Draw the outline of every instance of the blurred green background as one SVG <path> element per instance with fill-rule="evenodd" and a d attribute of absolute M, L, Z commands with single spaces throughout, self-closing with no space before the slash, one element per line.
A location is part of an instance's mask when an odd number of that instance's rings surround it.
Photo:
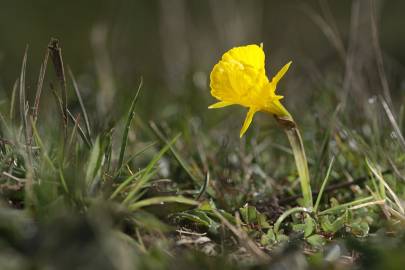
<path fill-rule="evenodd" d="M 359 62 L 359 74 L 375 65 L 373 47 L 371 42 L 370 11 L 375 8 L 380 40 L 392 92 L 396 93 L 404 88 L 403 76 L 405 59 L 403 27 L 405 22 L 403 16 L 405 1 L 373 1 L 279 0 L 275 1 L 255 0 L 244 1 L 228 0 L 221 1 L 177 0 L 121 0 L 113 1 L 103 0 L 69 1 L 39 0 L 34 1 L 16 0 L 10 1 L 0 0 L 0 89 L 2 97 L 9 96 L 14 82 L 18 76 L 25 47 L 29 43 L 29 54 L 27 80 L 28 94 L 33 96 L 40 65 L 50 38 L 55 37 L 60 39 L 66 66 L 70 66 L 77 78 L 87 104 L 102 113 L 121 110 L 122 105 L 127 105 L 143 75 L 144 81 L 141 106 L 148 116 L 175 115 L 184 110 L 194 113 L 205 110 L 207 105 L 213 101 L 209 94 L 209 72 L 225 50 L 238 45 L 264 42 L 267 59 L 267 70 L 269 77 L 287 61 L 293 60 L 293 67 L 281 85 L 280 92 L 286 96 L 286 101 L 295 111 L 303 103 L 323 89 L 318 86 L 330 79 L 335 83 L 334 91 L 340 91 L 344 80 L 347 59 L 342 51 L 348 51 L 352 43 L 356 49 L 353 59 Z M 46 94 L 50 86 L 46 83 L 42 102 L 49 102 L 53 97 Z M 378 93 L 380 86 L 373 84 L 365 90 Z M 339 34 L 339 43 L 332 37 Z M 48 74 L 54 74 L 52 70 L 48 68 Z"/>

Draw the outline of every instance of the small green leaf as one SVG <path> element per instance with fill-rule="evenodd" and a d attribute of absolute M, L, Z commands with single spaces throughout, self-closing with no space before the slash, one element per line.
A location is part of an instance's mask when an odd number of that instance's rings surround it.
<path fill-rule="evenodd" d="M 314 234 L 314 235 L 307 237 L 306 240 L 310 245 L 317 248 L 321 248 L 325 243 L 326 241 L 324 237 L 322 235 Z"/>
<path fill-rule="evenodd" d="M 320 223 L 322 228 L 325 232 L 334 233 L 335 233 L 340 230 L 344 226 L 346 217 L 346 214 L 343 215 L 337 218 L 332 222 L 330 221 L 330 217 L 329 215 L 321 216 Z"/>
<path fill-rule="evenodd" d="M 271 227 L 270 225 L 267 221 L 267 219 L 265 215 L 260 213 L 258 213 L 257 221 L 259 226 L 263 229 L 266 229 Z"/>
<path fill-rule="evenodd" d="M 248 224 L 255 223 L 257 219 L 257 212 L 255 207 L 253 206 L 249 206 L 247 203 L 245 206 L 239 209 L 239 211 L 241 215 L 243 221 Z"/>
<path fill-rule="evenodd" d="M 278 243 L 281 243 L 289 241 L 289 237 L 286 235 L 280 232 L 277 235 L 276 233 L 276 238 Z"/>
<path fill-rule="evenodd" d="M 249 206 L 247 203 L 245 206 L 239 209 L 239 211 L 241 215 L 243 221 L 248 224 L 253 224 L 257 225 L 261 228 L 266 229 L 266 228 L 270 228 L 270 224 L 267 221 L 267 220 L 266 216 L 260 213 L 254 206 Z"/>
<path fill-rule="evenodd" d="M 205 211 L 211 211 L 216 208 L 212 201 L 205 201 L 201 203 L 199 207 L 200 210 Z"/>
<path fill-rule="evenodd" d="M 369 225 L 366 221 L 360 220 L 355 220 L 351 225 L 351 233 L 358 237 L 363 237 L 368 235 L 369 231 Z"/>
<path fill-rule="evenodd" d="M 261 243 L 263 246 L 267 246 L 275 244 L 277 241 L 276 236 L 272 228 L 270 228 L 267 232 L 267 233 L 262 235 L 261 239 Z"/>
<path fill-rule="evenodd" d="M 292 227 L 293 231 L 298 232 L 299 232 L 303 233 L 305 229 L 305 224 L 304 224 L 298 223 L 300 224 L 293 224 Z"/>
<path fill-rule="evenodd" d="M 305 219 L 304 236 L 304 237 L 308 237 L 309 236 L 314 232 L 315 228 L 315 222 L 308 214 Z"/>

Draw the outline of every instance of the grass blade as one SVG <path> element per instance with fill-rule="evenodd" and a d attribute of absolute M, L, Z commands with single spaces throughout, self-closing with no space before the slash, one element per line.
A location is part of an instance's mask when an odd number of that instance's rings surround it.
<path fill-rule="evenodd" d="M 135 96 L 132 101 L 131 106 L 128 112 L 126 123 L 121 143 L 121 145 L 119 157 L 117 168 L 121 168 L 123 162 L 125 151 L 127 144 L 129 129 L 133 118 L 135 114 L 135 111 L 136 105 L 139 95 L 141 89 L 143 84 L 143 80 L 142 77 Z"/>
<path fill-rule="evenodd" d="M 13 86 L 11 99 L 10 104 L 10 108 L 9 115 L 10 123 L 13 119 L 15 110 L 15 100 L 18 87 L 19 80 L 17 79 L 14 84 Z"/>
<path fill-rule="evenodd" d="M 188 205 L 197 206 L 199 203 L 197 201 L 180 196 L 163 196 L 161 197 L 155 197 L 142 200 L 137 202 L 130 205 L 129 208 L 130 211 L 134 211 L 139 209 L 143 207 L 165 203 L 179 203 Z"/>
<path fill-rule="evenodd" d="M 73 84 L 73 87 L 75 91 L 76 96 L 79 102 L 82 113 L 84 118 L 85 126 L 87 134 L 88 139 L 91 139 L 91 133 L 90 124 L 87 112 L 82 99 L 77 82 L 70 68 L 68 66 L 68 72 Z"/>
<path fill-rule="evenodd" d="M 109 198 L 111 200 L 113 199 L 126 187 L 134 180 L 138 177 L 143 173 L 144 173 L 144 170 L 142 170 L 138 172 L 132 175 L 131 175 L 124 180 L 114 191 Z"/>
<path fill-rule="evenodd" d="M 52 169 L 52 170 L 56 171 L 57 169 L 55 165 L 47 153 L 43 142 L 39 134 L 35 124 L 31 118 L 31 122 L 33 133 L 33 135 L 35 139 L 37 144 L 40 148 L 40 152 L 43 157 L 48 164 Z"/>
<path fill-rule="evenodd" d="M 68 113 L 70 118 L 75 124 L 76 127 L 76 124 L 79 132 L 79 134 L 80 136 L 85 143 L 88 147 L 90 150 L 93 144 L 89 141 L 80 125 L 77 121 L 77 120 L 69 110 L 68 109 Z"/>
<path fill-rule="evenodd" d="M 67 136 L 68 118 L 67 95 L 66 79 L 63 62 L 62 53 L 61 49 L 59 45 L 59 40 L 54 38 L 51 38 L 51 40 L 48 46 L 49 51 L 54 67 L 57 77 L 59 81 L 62 93 L 62 98 L 63 116 L 65 128 L 65 137 Z"/>
<path fill-rule="evenodd" d="M 201 197 L 206 191 L 209 184 L 210 178 L 210 176 L 209 172 L 207 172 L 205 180 L 199 191 L 197 195 L 196 200 L 199 200 Z"/>
<path fill-rule="evenodd" d="M 335 160 L 335 158 L 333 157 L 330 163 L 325 177 L 323 181 L 322 185 L 318 194 L 316 202 L 314 208 L 314 212 L 316 213 L 325 188 L 327 183 L 328 182 L 331 171 L 332 168 Z"/>
<path fill-rule="evenodd" d="M 94 178 L 98 175 L 102 164 L 103 155 L 100 143 L 100 140 L 98 136 L 92 148 L 90 155 L 86 171 L 85 181 L 88 187 L 90 187 L 93 182 Z"/>
<path fill-rule="evenodd" d="M 395 118 L 386 101 L 382 98 L 381 97 L 381 102 L 388 118 L 394 131 L 397 136 L 399 142 L 404 151 L 405 151 L 405 140 L 397 123 Z"/>
<path fill-rule="evenodd" d="M 170 150 L 173 155 L 177 161 L 184 170 L 196 185 L 201 185 L 201 190 L 206 189 L 206 192 L 211 196 L 213 196 L 213 191 L 209 186 L 205 187 L 204 188 L 205 180 L 193 174 L 190 167 L 173 146 L 170 146 Z M 167 140 L 158 128 L 154 122 L 150 122 L 150 126 L 152 130 L 159 139 L 166 144 L 168 144 Z"/>
<path fill-rule="evenodd" d="M 20 115 L 22 127 L 22 131 L 24 135 L 27 155 L 29 165 L 32 166 L 32 156 L 29 137 L 27 114 L 28 114 L 26 97 L 25 84 L 26 72 L 27 60 L 28 50 L 28 46 L 27 44 L 25 51 L 22 64 L 21 70 L 20 81 L 19 86 L 20 84 Z"/>
<path fill-rule="evenodd" d="M 151 172 L 155 165 L 170 148 L 172 144 L 174 144 L 177 139 L 179 138 L 180 134 L 179 134 L 173 138 L 167 145 L 160 150 L 158 154 L 156 154 L 154 158 L 150 161 L 148 165 L 145 169 L 145 171 L 141 178 L 139 179 L 133 189 L 129 193 L 123 202 L 125 203 L 129 202 L 150 179 L 153 175 Z"/>
<path fill-rule="evenodd" d="M 36 122 L 38 117 L 39 111 L 39 107 L 40 99 L 43 87 L 43 84 L 45 76 L 48 63 L 49 55 L 49 50 L 46 50 L 46 53 L 42 64 L 41 64 L 39 76 L 37 84 L 37 88 L 35 98 L 33 112 L 33 116 L 34 122 Z"/>
<path fill-rule="evenodd" d="M 320 212 L 319 213 L 318 215 L 324 215 L 341 211 L 355 206 L 358 205 L 374 200 L 374 196 L 370 196 L 362 198 L 350 202 L 341 204 L 330 208 Z"/>
<path fill-rule="evenodd" d="M 144 147 L 140 150 L 138 151 L 134 154 L 129 157 L 121 166 L 117 171 L 114 178 L 117 178 L 119 175 L 122 169 L 135 158 L 143 153 L 149 149 L 153 146 L 156 145 L 156 142 L 152 142 Z"/>
<path fill-rule="evenodd" d="M 375 177 L 379 180 L 382 185 L 382 188 L 380 189 L 384 189 L 381 192 L 383 196 L 383 199 L 385 199 L 385 192 L 385 188 L 387 189 L 390 195 L 391 195 L 401 214 L 405 214 L 405 211 L 400 200 L 393 190 L 391 188 L 384 179 L 382 175 L 380 170 L 373 164 L 371 162 L 369 159 L 366 159 L 366 162 L 368 167 Z"/>

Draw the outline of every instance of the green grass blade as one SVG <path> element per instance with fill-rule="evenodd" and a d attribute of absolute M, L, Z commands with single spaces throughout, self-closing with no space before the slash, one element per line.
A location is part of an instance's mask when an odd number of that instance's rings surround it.
<path fill-rule="evenodd" d="M 172 144 L 174 144 L 177 139 L 179 138 L 180 134 L 178 134 L 163 148 L 160 150 L 158 154 L 156 154 L 154 158 L 150 161 L 148 165 L 145 169 L 145 171 L 141 178 L 139 179 L 134 187 L 129 193 L 123 202 L 125 203 L 129 202 L 150 179 L 153 175 L 151 172 L 155 165 L 170 148 Z"/>
<path fill-rule="evenodd" d="M 319 192 L 317 198 L 314 208 L 314 212 L 316 213 L 320 203 L 324 190 L 329 179 L 330 174 L 335 160 L 335 158 L 333 157 L 330 163 L 326 174 Z"/>
<path fill-rule="evenodd" d="M 204 188 L 205 180 L 193 174 L 190 167 L 183 157 L 178 152 L 172 145 L 170 148 L 171 153 L 172 153 L 176 160 L 191 179 L 195 184 L 200 185 L 201 185 L 201 189 L 205 188 L 207 193 L 211 196 L 213 196 L 213 191 L 209 186 L 205 187 Z M 167 140 L 158 128 L 155 123 L 151 122 L 150 125 L 151 129 L 160 140 L 165 143 L 168 144 Z"/>
<path fill-rule="evenodd" d="M 10 122 L 12 121 L 14 116 L 15 110 L 15 100 L 18 87 L 19 80 L 16 80 L 13 86 L 11 98 L 10 105 L 9 116 Z"/>
<path fill-rule="evenodd" d="M 25 87 L 26 81 L 26 69 L 27 65 L 28 47 L 29 49 L 28 44 L 27 46 L 24 55 L 21 69 L 20 82 L 19 84 L 20 88 L 20 115 L 22 127 L 22 131 L 24 135 L 25 142 L 26 148 L 26 152 L 29 166 L 32 167 L 32 153 L 30 145 L 31 143 L 29 138 L 28 121 L 28 106 L 26 98 L 26 91 Z"/>
<path fill-rule="evenodd" d="M 99 174 L 102 163 L 103 155 L 100 143 L 100 140 L 98 136 L 96 140 L 96 141 L 91 151 L 89 159 L 87 166 L 85 177 L 85 181 L 88 187 L 92 185 L 94 178 Z"/>
<path fill-rule="evenodd" d="M 368 202 L 372 201 L 374 198 L 374 196 L 370 196 L 362 198 L 350 202 L 341 204 L 331 208 L 325 210 L 318 213 L 320 214 L 317 215 L 322 215 L 334 213 L 344 210 L 345 210 L 351 207 Z"/>
<path fill-rule="evenodd" d="M 155 197 L 142 200 L 134 203 L 129 206 L 129 211 L 134 211 L 146 206 L 157 205 L 164 203 L 179 203 L 193 206 L 197 206 L 199 204 L 197 201 L 180 196 L 164 196 L 160 197 Z"/>
<path fill-rule="evenodd" d="M 131 106 L 128 112 L 126 123 L 121 143 L 121 145 L 118 164 L 116 168 L 121 168 L 121 167 L 123 163 L 125 151 L 127 145 L 128 135 L 131 123 L 135 113 L 136 104 L 139 96 L 139 94 L 143 84 L 143 80 L 142 77 L 135 96 L 132 101 Z"/>
<path fill-rule="evenodd" d="M 122 169 L 130 162 L 135 158 L 143 153 L 149 149 L 153 146 L 156 145 L 156 142 L 153 142 L 149 144 L 145 146 L 145 147 L 138 151 L 127 159 L 121 166 L 117 171 L 115 177 L 113 178 L 117 178 L 119 175 Z"/>
<path fill-rule="evenodd" d="M 110 198 L 110 200 L 114 199 L 118 194 L 134 180 L 138 177 L 143 173 L 144 173 L 144 170 L 142 170 L 126 178 L 114 191 L 111 195 Z"/>
<path fill-rule="evenodd" d="M 208 171 L 204 182 L 200 189 L 196 198 L 196 200 L 200 199 L 201 197 L 206 191 L 209 184 L 210 179 L 210 175 Z"/>
<path fill-rule="evenodd" d="M 33 121 L 33 119 L 31 119 L 31 123 L 33 132 L 33 135 L 37 144 L 40 148 L 40 152 L 45 160 L 48 164 L 53 170 L 56 170 L 56 166 L 55 165 L 52 161 L 49 156 L 46 152 L 46 150 L 42 140 L 39 135 L 36 125 Z"/>

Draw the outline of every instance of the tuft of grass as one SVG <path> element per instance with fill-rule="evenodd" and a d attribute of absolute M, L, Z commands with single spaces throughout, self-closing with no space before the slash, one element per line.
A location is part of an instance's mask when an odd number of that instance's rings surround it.
<path fill-rule="evenodd" d="M 367 105 L 371 113 L 353 121 L 349 103 L 344 108 L 337 104 L 334 92 L 325 90 L 313 102 L 324 102 L 319 115 L 332 115 L 332 120 L 317 121 L 312 117 L 302 116 L 302 140 L 306 146 L 310 173 L 319 183 L 311 186 L 315 204 L 313 209 L 301 207 L 299 181 L 291 152 L 285 150 L 287 142 L 279 131 L 263 135 L 254 130 L 247 140 L 234 142 L 223 127 L 233 116 L 226 115 L 220 128 L 202 128 L 199 117 L 164 119 L 136 128 L 136 140 L 132 123 L 136 114 L 137 122 L 148 123 L 142 111 L 136 111 L 142 85 L 141 81 L 125 116 L 119 116 L 105 129 L 99 128 L 106 118 L 92 113 L 93 109 L 82 97 L 72 70 L 68 69 L 73 90 L 65 82 L 60 45 L 48 50 L 40 69 L 34 100 L 30 102 L 26 77 L 29 54 L 25 51 L 19 78 L 13 87 L 8 105 L 0 107 L 0 192 L 3 199 L 0 205 L 0 269 L 82 268 L 89 269 L 189 269 L 195 267 L 215 269 L 261 269 L 278 268 L 299 269 L 318 268 L 345 269 L 354 266 L 367 267 L 367 257 L 376 260 L 375 265 L 388 266 L 390 262 L 381 248 L 388 242 L 393 260 L 400 260 L 399 251 L 403 248 L 405 184 L 402 113 L 398 116 L 393 108 L 384 101 Z M 48 54 L 53 59 L 58 81 L 64 90 L 58 93 L 52 85 L 45 85 Z M 41 100 L 44 91 L 53 91 L 55 104 L 44 109 Z M 47 122 L 38 115 L 57 115 L 58 110 L 63 117 L 49 117 Z M 66 95 L 78 100 L 78 109 L 72 106 Z M 13 117 L 19 109 L 20 118 Z"/>

